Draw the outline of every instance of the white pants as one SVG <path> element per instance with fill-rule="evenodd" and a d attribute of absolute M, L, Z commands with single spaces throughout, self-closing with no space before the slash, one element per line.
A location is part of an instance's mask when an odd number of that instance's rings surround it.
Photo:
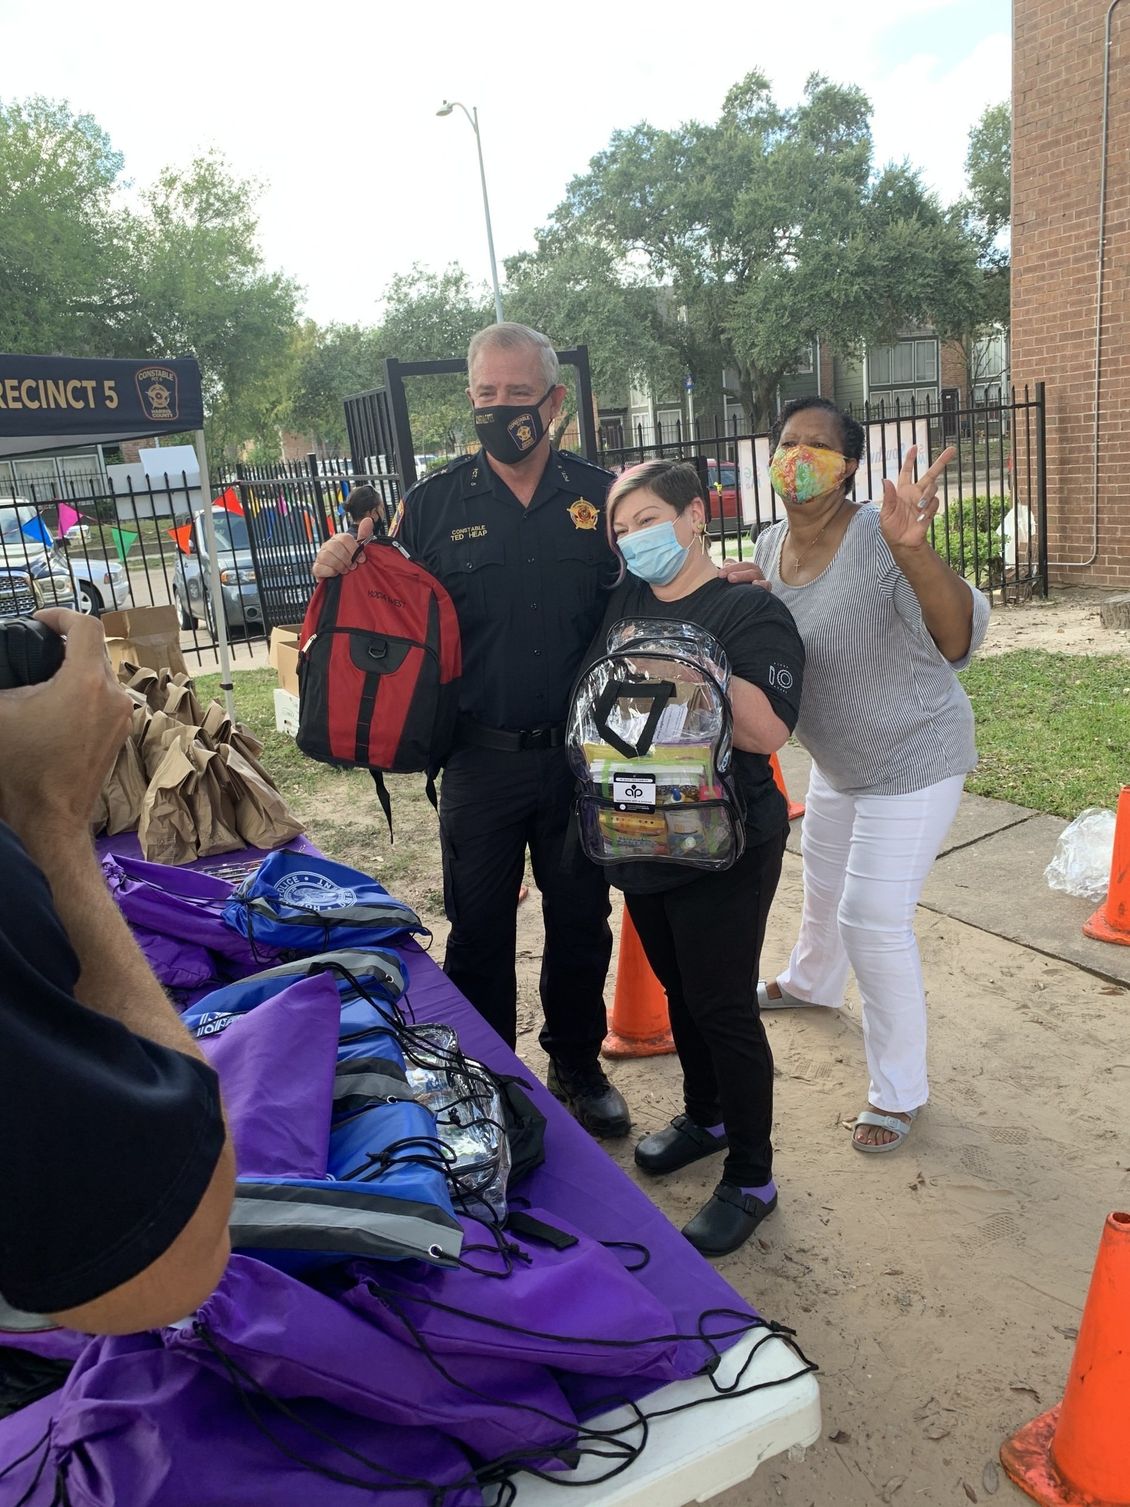
<path fill-rule="evenodd" d="M 786 969 L 777 981 L 783 990 L 812 1004 L 840 1007 L 850 966 L 861 992 L 864 1042 L 870 1078 L 869 1101 L 885 1111 L 910 1111 L 927 1102 L 926 1009 L 919 951 L 913 928 L 914 913 L 922 887 L 956 813 L 965 781 L 960 775 L 915 792 L 892 796 L 843 794 L 831 787 L 814 763 L 808 788 L 802 835 L 804 899 L 800 932 Z"/>

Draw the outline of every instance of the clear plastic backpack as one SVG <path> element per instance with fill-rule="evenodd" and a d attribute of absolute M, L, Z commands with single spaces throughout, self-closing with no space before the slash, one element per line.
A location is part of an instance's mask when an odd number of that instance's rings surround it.
<path fill-rule="evenodd" d="M 743 811 L 731 776 L 732 712 L 729 697 L 731 671 L 725 652 L 714 637 L 694 624 L 640 618 L 623 620 L 609 630 L 606 653 L 583 673 L 574 692 L 567 725 L 568 756 L 581 785 L 578 803 L 580 838 L 587 857 L 604 866 L 640 861 L 665 861 L 717 872 L 732 867 L 744 850 Z"/>

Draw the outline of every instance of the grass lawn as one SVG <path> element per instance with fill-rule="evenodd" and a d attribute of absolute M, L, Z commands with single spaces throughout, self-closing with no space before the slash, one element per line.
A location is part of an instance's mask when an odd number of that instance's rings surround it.
<path fill-rule="evenodd" d="M 1038 651 L 1018 651 L 975 661 L 961 676 L 976 711 L 981 764 L 968 781 L 970 791 L 1071 819 L 1087 806 L 1114 807 L 1122 782 L 1130 782 L 1130 658 L 1059 655 Z M 436 815 L 425 798 L 423 775 L 386 776 L 393 803 L 395 841 L 391 844 L 370 778 L 364 771 L 337 771 L 302 757 L 292 739 L 275 731 L 272 693 L 278 683 L 273 669 L 238 671 L 235 677 L 238 715 L 265 743 L 264 759 L 292 810 L 327 855 L 376 875 L 396 894 L 433 919 L 442 914 L 442 888 Z M 204 702 L 218 695 L 218 674 L 197 677 L 198 694 Z"/>
<path fill-rule="evenodd" d="M 295 816 L 304 823 L 311 838 L 327 856 L 374 875 L 394 894 L 433 922 L 443 917 L 442 882 L 436 813 L 426 799 L 424 775 L 387 775 L 386 783 L 391 796 L 395 841 L 391 842 L 371 777 L 363 770 L 337 770 L 300 755 L 293 738 L 275 731 L 273 697 L 278 682 L 274 669 L 237 670 L 234 676 L 237 716 L 264 744 L 263 761 Z M 194 677 L 199 700 L 204 704 L 220 695 L 218 673 Z"/>
<path fill-rule="evenodd" d="M 1114 809 L 1122 783 L 1130 783 L 1130 658 L 1119 656 L 1083 656 L 1024 650 L 974 660 L 961 677 L 974 707 L 981 761 L 966 787 L 979 795 L 1008 801 L 1070 819 L 1090 805 Z"/>

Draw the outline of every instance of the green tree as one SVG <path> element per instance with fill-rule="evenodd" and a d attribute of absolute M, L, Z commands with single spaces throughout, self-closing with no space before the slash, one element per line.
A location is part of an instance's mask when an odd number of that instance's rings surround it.
<path fill-rule="evenodd" d="M 290 278 L 266 268 L 257 244 L 256 185 L 233 176 L 221 156 L 213 153 L 195 160 L 186 170 L 166 169 L 144 196 L 144 212 L 134 223 L 133 292 L 129 336 L 139 347 L 194 354 L 200 362 L 205 386 L 210 449 L 233 456 L 244 442 L 276 443 L 293 387 L 298 288 Z"/>
<path fill-rule="evenodd" d="M 286 426 L 310 437 L 322 455 L 343 455 L 348 447 L 344 415 L 344 400 L 348 395 L 377 386 L 382 382 L 381 362 L 383 357 L 378 330 L 355 324 L 332 324 L 321 327 L 308 320 L 295 331 L 295 375 Z"/>
<path fill-rule="evenodd" d="M 951 333 L 963 352 L 968 391 L 985 378 L 984 364 L 987 336 L 1000 329 L 1007 329 L 1010 318 L 1010 253 L 1008 239 L 1011 210 L 1011 114 L 1008 102 L 988 107 L 970 132 L 965 167 L 968 192 L 951 209 L 949 216 L 976 248 L 978 277 L 974 293 L 965 303 Z"/>
<path fill-rule="evenodd" d="M 24 102 L 0 103 L 0 224 L 4 229 L 0 260 L 0 349 L 23 353 L 106 354 L 112 345 L 120 295 L 127 278 L 128 243 L 125 220 L 112 197 L 124 162 L 91 115 L 73 115 L 66 104 L 35 97 Z"/>
<path fill-rule="evenodd" d="M 416 263 L 408 272 L 394 278 L 383 294 L 384 314 L 376 339 L 383 354 L 404 361 L 434 360 L 464 356 L 472 334 L 494 320 L 493 299 L 484 285 L 473 285 L 462 268 L 454 263 L 438 274 Z M 464 376 L 409 378 L 405 385 L 416 453 L 455 454 L 473 440 Z"/>
<path fill-rule="evenodd" d="M 620 271 L 670 289 L 670 307 L 687 310 L 686 331 L 668 330 L 670 343 L 682 348 L 692 375 L 708 377 L 722 365 L 736 373 L 737 395 L 758 423 L 769 418 L 780 382 L 798 369 L 817 337 L 847 351 L 867 340 L 890 339 L 905 323 L 934 318 L 976 285 L 976 252 L 961 224 L 951 223 L 907 166 L 873 171 L 869 102 L 860 90 L 811 76 L 801 104 L 788 110 L 775 104 L 765 77 L 753 71 L 729 90 L 718 122 L 660 130 L 646 123 L 614 134 L 609 145 L 570 186 L 548 232 L 568 242 L 604 248 Z"/>
<path fill-rule="evenodd" d="M 507 260 L 506 315 L 546 333 L 559 349 L 582 345 L 588 348 L 594 396 L 606 405 L 626 403 L 630 387 L 646 382 L 654 391 L 663 388 L 683 370 L 683 357 L 669 320 L 664 320 L 654 286 L 625 280 L 610 249 L 592 240 L 576 240 L 551 230 L 540 234 L 536 250 Z M 572 401 L 562 410 L 562 429 L 575 408 Z"/>

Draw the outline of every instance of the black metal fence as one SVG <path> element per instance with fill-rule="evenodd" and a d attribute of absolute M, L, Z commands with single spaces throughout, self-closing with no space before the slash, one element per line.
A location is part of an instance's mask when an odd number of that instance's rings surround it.
<path fill-rule="evenodd" d="M 217 610 L 223 611 L 235 660 L 250 660 L 273 626 L 300 622 L 313 587 L 310 565 L 321 541 L 348 525 L 344 504 L 352 487 L 369 481 L 391 517 L 401 494 L 400 478 L 387 469 L 356 473 L 350 460 L 307 460 L 264 467 L 237 466 L 210 484 L 220 581 L 218 598 L 213 591 L 202 514 L 205 498 L 194 475 L 165 475 L 119 489 L 99 476 L 47 477 L 44 486 L 31 481 L 18 496 L 0 497 L 0 614 L 60 603 L 96 613 L 151 607 L 172 608 L 183 653 L 199 667 L 215 662 Z M 941 479 L 942 506 L 932 527 L 934 545 L 956 570 L 1003 601 L 1047 593 L 1044 391 L 1041 384 L 970 408 L 871 407 L 856 415 L 866 426 L 867 442 L 855 495 L 880 499 L 883 476 L 895 476 L 910 444 L 918 444 L 928 463 L 948 444 L 956 450 Z M 781 515 L 768 483 L 769 438 L 715 424 L 686 432 L 676 424 L 647 435 L 637 430 L 635 445 L 609 444 L 603 430 L 597 459 L 613 471 L 657 455 L 694 460 L 711 499 L 714 553 L 749 558 L 757 533 Z"/>
<path fill-rule="evenodd" d="M 203 517 L 204 497 L 195 474 L 164 475 L 118 488 L 103 474 L 23 486 L 18 496 L 0 498 L 0 612 L 28 612 L 39 606 L 62 605 L 97 614 L 157 607 L 175 612 L 182 652 L 200 666 L 216 660 L 217 611 L 222 612 L 235 658 L 250 659 L 274 626 L 300 622 L 314 585 L 310 567 L 320 542 L 348 525 L 345 504 L 351 488 L 369 482 L 391 515 L 399 496 L 399 479 L 383 473 L 356 475 L 345 461 L 324 462 L 310 456 L 306 461 L 265 467 L 236 467 L 210 484 L 220 586 L 214 594 Z"/>
<path fill-rule="evenodd" d="M 882 500 L 884 477 L 895 478 L 911 445 L 917 445 L 919 473 L 950 446 L 955 453 L 942 474 L 939 489 L 942 505 L 932 524 L 932 544 L 954 569 L 1001 601 L 1016 600 L 1047 591 L 1045 431 L 1044 385 L 1006 392 L 999 399 L 967 407 L 878 403 L 851 412 L 865 426 L 865 447 L 855 488 L 856 498 Z M 747 559 L 757 534 L 784 515 L 768 483 L 769 434 L 740 431 L 736 420 L 728 427 L 715 420 L 708 424 L 638 426 L 627 445 L 620 425 L 601 428 L 598 460 L 613 472 L 655 457 L 675 457 L 695 462 L 708 489 L 712 515 L 709 528 L 717 553 Z"/>

